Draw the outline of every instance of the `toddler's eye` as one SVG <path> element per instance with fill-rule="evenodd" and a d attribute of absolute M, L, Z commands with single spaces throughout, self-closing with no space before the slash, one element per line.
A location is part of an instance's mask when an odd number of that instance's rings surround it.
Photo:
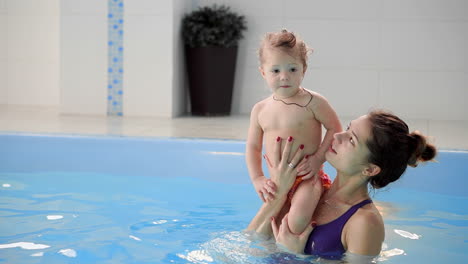
<path fill-rule="evenodd" d="M 291 68 L 291 72 L 296 72 L 298 70 L 295 68 Z"/>
<path fill-rule="evenodd" d="M 272 70 L 273 73 L 279 73 L 279 70 L 277 69 Z"/>
<path fill-rule="evenodd" d="M 350 139 L 350 143 L 353 145 L 355 145 L 355 143 L 352 137 Z"/>

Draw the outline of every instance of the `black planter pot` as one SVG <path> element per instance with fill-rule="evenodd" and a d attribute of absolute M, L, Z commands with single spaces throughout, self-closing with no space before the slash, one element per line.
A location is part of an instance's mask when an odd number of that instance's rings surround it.
<path fill-rule="evenodd" d="M 237 47 L 207 47 L 191 48 L 186 46 L 185 48 L 187 69 L 189 82 L 189 89 L 191 105 L 191 111 L 193 115 L 215 116 L 222 115 L 229 115 L 231 110 L 231 103 L 234 81 L 237 52 Z"/>

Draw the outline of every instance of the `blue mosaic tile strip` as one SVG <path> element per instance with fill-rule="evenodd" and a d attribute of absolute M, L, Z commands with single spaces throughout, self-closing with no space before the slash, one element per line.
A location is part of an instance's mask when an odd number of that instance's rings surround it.
<path fill-rule="evenodd" d="M 123 66 L 123 56 L 124 52 L 123 41 L 124 30 L 123 32 L 124 20 L 124 0 L 108 0 L 108 82 L 107 113 L 109 115 L 123 116 L 123 75 L 124 71 Z"/>

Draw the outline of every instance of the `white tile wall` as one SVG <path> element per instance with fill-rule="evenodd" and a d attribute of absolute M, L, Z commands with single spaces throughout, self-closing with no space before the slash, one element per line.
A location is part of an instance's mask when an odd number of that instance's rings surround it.
<path fill-rule="evenodd" d="M 385 19 L 400 20 L 461 20 L 466 22 L 468 11 L 468 2 L 465 0 L 381 0 L 383 3 L 383 16 Z"/>
<path fill-rule="evenodd" d="M 258 19 L 273 18 L 281 20 L 284 15 L 284 8 L 285 4 L 284 1 L 271 1 L 259 0 L 255 1 L 245 0 L 238 0 L 234 1 L 224 0 L 223 1 L 217 0 L 209 0 L 205 1 L 199 1 L 200 5 L 223 4 L 229 6 L 231 10 L 239 13 L 244 15 L 248 18 L 255 17 Z"/>
<path fill-rule="evenodd" d="M 244 32 L 244 39 L 241 40 L 239 44 L 238 58 L 236 68 L 236 72 L 243 71 L 244 67 L 259 67 L 258 52 L 259 47 L 262 39 L 264 35 L 268 32 L 274 32 L 279 30 L 283 28 L 283 23 L 276 19 L 267 17 L 262 19 L 262 23 L 258 23 L 252 22 L 248 17 L 246 17 L 248 30 Z"/>
<path fill-rule="evenodd" d="M 393 72 L 387 71 L 382 74 L 381 79 L 382 84 L 380 90 L 380 95 L 382 99 L 382 106 L 389 109 L 393 109 L 401 115 L 412 118 L 420 118 L 438 120 L 468 120 L 468 104 L 466 103 L 468 87 L 468 73 L 458 72 L 418 72 L 420 71 L 412 72 L 408 71 L 400 72 Z"/>
<path fill-rule="evenodd" d="M 364 21 L 307 20 L 287 20 L 286 27 L 291 30 L 298 33 L 310 47 L 314 49 L 314 53 L 310 57 L 309 62 L 311 66 L 326 67 L 335 67 L 371 68 L 375 69 L 378 64 L 379 57 L 378 38 L 379 40 L 378 26 L 376 23 Z"/>
<path fill-rule="evenodd" d="M 8 85 L 8 75 L 7 64 L 6 60 L 2 59 L 0 59 L 0 104 L 8 104 Z"/>
<path fill-rule="evenodd" d="M 330 1 L 322 0 L 289 0 L 282 2 L 286 2 L 284 7 L 285 15 L 288 19 L 317 19 L 340 20 L 375 20 L 379 15 L 380 1 L 372 0 L 355 0 L 351 1 L 345 0 L 334 0 Z M 264 2 L 267 4 L 268 0 Z"/>
<path fill-rule="evenodd" d="M 2 34 L 5 38 L 7 54 L 6 73 L 7 71 L 6 85 L 6 104 L 12 104 L 39 105 L 58 105 L 59 101 L 59 40 L 58 36 L 59 28 L 58 0 L 48 0 L 43 2 L 23 0 L 17 1 L 9 0 L 5 2 L 7 18 L 6 23 L 6 33 Z"/>
<path fill-rule="evenodd" d="M 59 99 L 59 78 L 58 63 L 54 62 L 46 62 L 31 60 L 16 60 L 8 62 L 8 78 L 7 82 L 8 92 L 8 104 L 31 105 L 58 105 Z"/>
<path fill-rule="evenodd" d="M 125 62 L 124 112 L 129 115 L 173 115 L 182 111 L 187 94 L 185 88 L 185 73 L 179 27 L 183 13 L 199 5 L 226 4 L 246 16 L 249 28 L 240 44 L 238 58 L 232 108 L 232 114 L 248 114 L 253 104 L 270 93 L 258 71 L 257 49 L 262 35 L 285 27 L 298 33 L 316 51 L 309 59 L 310 68 L 304 81 L 305 87 L 319 92 L 326 96 L 341 116 L 358 116 L 372 107 L 386 107 L 405 117 L 429 119 L 468 119 L 468 112 L 463 99 L 468 97 L 468 1 L 462 0 L 287 0 L 274 1 L 260 0 L 181 0 L 171 1 L 134 0 L 125 2 Z M 44 88 L 45 84 L 53 86 L 55 53 L 51 50 L 60 49 L 62 110 L 68 112 L 105 113 L 106 84 L 107 48 L 107 0 L 46 0 L 42 1 L 28 0 L 0 0 L 0 21 L 3 6 L 14 25 L 7 24 L 7 34 L 3 34 L 0 24 L 0 36 L 7 36 L 8 59 L 15 58 L 7 62 L 8 74 L 3 80 L 8 79 L 7 94 L 13 90 L 11 99 L 7 96 L 7 103 L 53 103 L 58 93 L 55 88 Z M 58 15 L 56 9 L 61 14 L 60 47 L 56 46 L 54 30 L 45 32 L 48 26 L 55 26 L 47 16 Z M 22 63 L 28 64 L 21 73 L 30 81 L 25 81 L 18 77 Z M 34 45 L 27 43 L 27 36 L 33 36 Z M 5 89 L 0 88 L 0 98 L 5 98 Z M 40 69 L 39 63 L 50 70 Z M 40 99 L 29 102 L 35 97 Z"/>
<path fill-rule="evenodd" d="M 0 104 L 7 104 L 8 87 L 7 86 L 8 80 L 7 82 L 8 77 L 7 68 L 8 63 L 7 56 L 7 47 L 8 49 L 7 40 L 7 22 L 6 1 L 4 0 L 0 0 Z"/>
<path fill-rule="evenodd" d="M 60 11 L 62 16 L 77 15 L 89 15 L 102 16 L 107 17 L 107 10 L 108 0 L 78 0 L 80 1 L 72 0 L 60 0 Z M 32 0 L 30 1 L 36 1 Z"/>
<path fill-rule="evenodd" d="M 458 71 L 467 70 L 468 52 L 464 51 L 468 45 L 468 23 L 420 21 L 407 21 L 403 22 L 384 22 L 382 26 L 382 68 L 401 69 L 433 70 L 444 71 Z"/>
<path fill-rule="evenodd" d="M 451 148 L 462 149 L 468 149 L 468 140 L 466 140 L 466 137 L 468 129 L 468 122 L 459 122 L 458 124 L 445 120 L 430 121 L 428 125 L 429 131 L 429 135 L 433 136 L 434 143 L 438 146 L 454 146 Z"/>
<path fill-rule="evenodd" d="M 39 15 L 44 16 L 57 16 L 59 12 L 59 0 L 39 0 L 41 1 L 33 0 L 7 0 L 6 3 L 8 14 L 12 16 L 28 16 L 30 15 L 35 16 Z"/>
<path fill-rule="evenodd" d="M 316 51 L 309 58 L 309 70 L 302 84 L 307 88 L 318 91 L 328 98 L 339 114 L 343 116 L 356 116 L 376 107 L 384 107 L 411 118 L 446 119 L 468 119 L 468 110 L 461 98 L 468 98 L 468 81 L 466 77 L 468 60 L 468 10 L 466 1 L 420 0 L 399 1 L 373 0 L 348 1 L 344 0 L 327 1 L 318 0 L 291 0 L 287 1 L 256 1 L 252 3 L 237 0 L 234 4 L 227 1 L 198 1 L 200 5 L 215 3 L 225 3 L 246 14 L 249 28 L 245 40 L 241 42 L 237 68 L 233 102 L 233 113 L 249 113 L 252 105 L 264 95 L 259 92 L 259 78 L 255 77 L 257 64 L 256 51 L 260 37 L 266 32 L 284 27 L 296 32 Z M 272 18 L 264 13 L 275 14 Z M 251 84 L 258 86 L 252 90 Z"/>
<path fill-rule="evenodd" d="M 61 74 L 60 78 L 61 96 L 61 113 L 96 114 L 106 115 L 107 99 L 107 61 L 108 57 L 107 50 L 107 1 L 103 0 L 97 1 L 85 1 L 81 2 L 67 0 L 62 2 L 61 9 L 61 26 L 60 37 Z"/>
<path fill-rule="evenodd" d="M 125 15 L 134 16 L 156 15 L 161 16 L 171 16 L 172 12 L 172 1 L 164 0 L 165 1 L 159 0 L 160 1 L 148 0 L 133 0 L 124 2 L 125 6 Z"/>
<path fill-rule="evenodd" d="M 0 0 L 0 14 L 7 14 L 7 0 Z"/>
<path fill-rule="evenodd" d="M 241 112 L 243 110 L 247 109 L 249 114 L 251 109 L 255 103 L 267 97 L 271 94 L 271 91 L 260 74 L 257 66 L 247 66 L 244 71 L 237 71 L 236 73 L 235 88 L 233 92 L 233 99 L 231 109 L 232 112 L 237 113 Z"/>
<path fill-rule="evenodd" d="M 316 91 L 326 97 L 339 116 L 359 116 L 367 112 L 370 108 L 378 106 L 379 102 L 379 97 L 378 90 L 374 88 L 377 87 L 379 82 L 379 75 L 377 71 L 373 70 L 360 70 L 356 69 L 350 70 L 344 68 L 342 69 L 319 68 L 311 67 L 308 71 L 307 76 L 303 83 L 304 87 L 311 90 Z"/>
<path fill-rule="evenodd" d="M 46 16 L 38 15 L 8 15 L 8 39 L 7 43 L 8 47 L 8 58 L 12 61 L 22 61 L 29 60 L 48 63 L 53 62 L 57 63 L 59 60 L 59 18 L 57 14 L 55 15 Z"/>

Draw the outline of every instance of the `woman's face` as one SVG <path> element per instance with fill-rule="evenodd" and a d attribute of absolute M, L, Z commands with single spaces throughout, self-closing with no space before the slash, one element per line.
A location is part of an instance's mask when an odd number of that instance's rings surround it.
<path fill-rule="evenodd" d="M 371 136 L 371 123 L 366 115 L 351 121 L 346 131 L 335 134 L 330 148 L 326 153 L 326 160 L 340 172 L 350 175 L 354 175 L 361 172 L 368 163 L 369 150 L 366 143 Z"/>

